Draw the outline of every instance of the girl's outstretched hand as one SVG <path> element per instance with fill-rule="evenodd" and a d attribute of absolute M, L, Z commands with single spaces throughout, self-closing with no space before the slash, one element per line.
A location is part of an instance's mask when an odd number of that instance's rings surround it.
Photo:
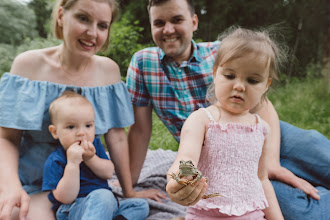
<path fill-rule="evenodd" d="M 207 187 L 206 179 L 205 178 L 201 178 L 200 180 L 193 184 L 184 185 L 177 182 L 176 180 L 172 179 L 169 180 L 167 186 L 166 185 L 166 190 L 171 200 L 181 205 L 186 206 L 194 205 L 195 204 L 201 199 L 205 192 Z"/>

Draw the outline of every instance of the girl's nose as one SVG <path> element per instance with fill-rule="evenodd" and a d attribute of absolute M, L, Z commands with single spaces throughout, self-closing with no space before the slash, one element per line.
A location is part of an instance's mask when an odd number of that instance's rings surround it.
<path fill-rule="evenodd" d="M 233 89 L 242 92 L 240 91 L 245 91 L 245 87 L 244 83 L 239 80 L 235 82 Z"/>

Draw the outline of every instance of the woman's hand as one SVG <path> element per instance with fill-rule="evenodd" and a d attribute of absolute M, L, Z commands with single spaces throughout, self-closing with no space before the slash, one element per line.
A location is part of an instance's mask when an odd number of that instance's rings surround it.
<path fill-rule="evenodd" d="M 1 190 L 0 195 L 0 219 L 3 220 L 10 220 L 11 218 L 12 212 L 15 206 L 19 208 L 20 208 L 19 215 L 19 219 L 23 220 L 27 218 L 26 217 L 28 213 L 30 201 L 30 198 L 23 188 L 21 186 L 17 187 L 9 184 L 7 185 L 5 190 Z"/>
<path fill-rule="evenodd" d="M 297 176 L 289 170 L 279 165 L 277 166 L 273 166 L 271 167 L 273 168 L 268 170 L 269 179 L 275 179 L 287 184 L 291 185 L 296 188 L 298 188 L 305 192 L 305 193 L 309 195 L 314 199 L 319 201 L 320 197 L 317 193 L 318 193 L 318 190 L 311 184 L 307 181 Z"/>
<path fill-rule="evenodd" d="M 175 180 L 171 179 L 168 182 L 167 187 L 166 185 L 166 190 L 171 200 L 179 204 L 184 206 L 188 206 L 196 204 L 202 197 L 206 191 L 207 185 L 205 178 L 204 177 L 197 181 L 196 183 L 192 184 L 185 185 L 177 183 Z"/>

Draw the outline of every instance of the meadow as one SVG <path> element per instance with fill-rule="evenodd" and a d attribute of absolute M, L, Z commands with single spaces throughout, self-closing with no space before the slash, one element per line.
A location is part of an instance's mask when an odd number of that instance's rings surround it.
<path fill-rule="evenodd" d="M 283 85 L 279 84 L 274 87 L 270 92 L 268 96 L 275 108 L 279 116 L 280 120 L 285 121 L 298 127 L 306 129 L 314 129 L 322 133 L 328 138 L 330 138 L 330 77 L 312 78 L 311 77 L 307 78 L 302 81 L 298 80 L 292 80 Z M 154 112 L 153 115 L 153 128 L 149 149 L 155 149 L 159 148 L 168 149 L 176 151 L 178 148 L 178 144 Z"/>

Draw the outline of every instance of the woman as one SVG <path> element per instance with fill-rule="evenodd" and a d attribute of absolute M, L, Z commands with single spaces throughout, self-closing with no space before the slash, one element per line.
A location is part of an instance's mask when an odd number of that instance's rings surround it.
<path fill-rule="evenodd" d="M 48 192 L 41 192 L 42 167 L 46 158 L 58 145 L 47 130 L 49 123 L 49 115 L 47 110 L 51 102 L 65 90 L 73 90 L 85 96 L 92 104 L 96 111 L 96 137 L 99 138 L 103 133 L 112 160 L 116 168 L 116 172 L 122 186 L 124 197 L 143 197 L 156 198 L 158 191 L 154 190 L 134 192 L 132 186 L 128 160 L 128 147 L 124 127 L 131 125 L 134 121 L 130 100 L 125 85 L 121 80 L 119 67 L 114 61 L 106 57 L 95 55 L 99 51 L 108 47 L 108 43 L 110 26 L 117 16 L 117 3 L 113 0 L 59 0 L 53 11 L 56 37 L 64 41 L 61 45 L 44 49 L 28 51 L 17 56 L 12 65 L 10 73 L 5 73 L 1 79 L 0 86 L 0 144 L 1 148 L 0 161 L 0 219 L 17 219 L 19 215 L 21 219 L 54 219 L 54 215 L 51 211 L 51 204 L 47 197 Z"/>

